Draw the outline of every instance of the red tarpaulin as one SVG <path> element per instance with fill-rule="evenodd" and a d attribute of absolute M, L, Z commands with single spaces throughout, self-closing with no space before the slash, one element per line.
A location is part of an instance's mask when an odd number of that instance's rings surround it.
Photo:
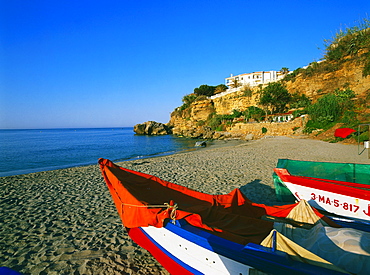
<path fill-rule="evenodd" d="M 335 130 L 335 132 L 334 136 L 337 137 L 346 138 L 351 134 L 354 132 L 357 132 L 353 129 L 349 128 L 339 128 Z"/>

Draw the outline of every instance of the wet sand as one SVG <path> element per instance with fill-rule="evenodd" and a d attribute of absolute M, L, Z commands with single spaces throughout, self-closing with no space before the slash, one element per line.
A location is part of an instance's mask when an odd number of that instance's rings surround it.
<path fill-rule="evenodd" d="M 132 242 L 125 232 L 99 170 L 98 165 L 95 165 L 0 178 L 0 265 L 9 267 L 26 274 L 168 274 L 165 270 L 144 250 Z M 334 144 L 310 139 L 295 139 L 284 137 L 276 137 L 247 142 L 232 141 L 228 142 L 218 141 L 212 146 L 199 150 L 167 156 L 117 163 L 123 167 L 155 175 L 163 179 L 211 194 L 225 194 L 237 187 L 252 200 L 259 203 L 275 204 L 276 201 L 272 179 L 272 170 L 280 157 L 301 160 L 364 163 L 370 164 L 367 152 L 359 156 L 357 145 Z"/>

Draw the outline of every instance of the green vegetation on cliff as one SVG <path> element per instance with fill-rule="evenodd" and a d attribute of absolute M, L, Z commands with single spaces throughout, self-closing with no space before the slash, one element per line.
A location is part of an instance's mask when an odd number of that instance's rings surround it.
<path fill-rule="evenodd" d="M 204 84 L 194 89 L 194 93 L 189 94 L 184 96 L 182 99 L 183 105 L 179 107 L 180 111 L 184 110 L 190 107 L 191 103 L 192 103 L 196 101 L 204 100 L 213 95 L 219 93 L 224 92 L 228 88 L 225 84 L 220 84 L 216 86 L 211 86 Z"/>
<path fill-rule="evenodd" d="M 213 96 L 214 94 L 223 92 L 229 88 L 227 86 L 223 84 L 220 84 L 216 86 L 202 85 L 197 88 L 194 89 L 194 94 L 198 96 L 203 96 L 201 95 L 208 96 Z"/>
<path fill-rule="evenodd" d="M 283 80 L 284 82 L 291 81 L 295 81 L 297 76 L 300 74 L 304 77 L 310 77 L 316 74 L 333 72 L 339 69 L 344 62 L 351 61 L 355 62 L 358 64 L 363 64 L 363 68 L 362 73 L 364 77 L 370 75 L 370 19 L 364 19 L 356 26 L 341 30 L 331 39 L 324 40 L 325 51 L 323 61 L 310 63 L 308 67 L 304 69 L 303 68 L 299 68 L 293 71 L 293 73 L 286 75 Z"/>
<path fill-rule="evenodd" d="M 356 117 L 356 113 L 354 111 L 355 106 L 352 100 L 355 96 L 354 92 L 348 89 L 343 91 L 337 89 L 333 92 L 325 95 L 319 98 L 317 102 L 311 105 L 306 108 L 307 113 L 310 115 L 310 119 L 306 126 L 306 132 L 310 132 L 315 129 L 327 129 L 331 127 L 335 124 L 341 122 L 348 124 L 358 124 L 358 121 Z"/>
<path fill-rule="evenodd" d="M 263 89 L 262 89 L 259 102 L 262 106 L 266 106 L 267 108 L 271 110 L 272 113 L 281 113 L 285 111 L 286 109 L 287 104 L 288 104 L 292 101 L 292 97 L 284 85 L 279 82 L 275 82 L 273 83 L 268 83 L 270 84 Z"/>

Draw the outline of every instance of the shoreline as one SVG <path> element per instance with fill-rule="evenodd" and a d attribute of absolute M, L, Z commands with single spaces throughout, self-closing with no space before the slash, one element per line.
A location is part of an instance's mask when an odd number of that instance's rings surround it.
<path fill-rule="evenodd" d="M 0 214 L 0 263 L 25 274 L 71 274 L 76 272 L 83 274 L 168 274 L 153 258 L 150 254 L 132 242 L 123 228 L 97 164 L 92 165 L 4 177 L 0 177 L 0 206 L 2 210 Z M 367 154 L 357 156 L 357 145 L 346 145 L 335 143 L 329 143 L 317 140 L 282 137 L 272 137 L 254 141 L 229 143 L 223 141 L 218 144 L 188 152 L 181 152 L 169 155 L 120 162 L 116 164 L 130 169 L 154 175 L 162 179 L 210 194 L 225 194 L 238 187 L 249 199 L 258 203 L 272 204 L 276 201 L 272 179 L 272 170 L 276 165 L 278 158 L 287 158 L 303 160 L 363 163 L 370 164 Z"/>
<path fill-rule="evenodd" d="M 125 159 L 111 160 L 117 162 L 126 162 L 159 157 L 168 156 L 200 150 L 211 149 L 223 147 L 233 146 L 237 144 L 246 142 L 247 141 L 235 140 L 215 140 L 211 141 L 207 141 L 207 147 L 195 147 L 184 149 L 178 151 L 155 153 L 157 154 L 151 155 L 138 156 L 131 158 Z M 0 179 L 5 177 L 25 175 L 37 173 L 47 172 L 60 170 L 72 168 L 90 166 L 96 165 L 92 162 L 90 163 L 86 163 L 71 165 L 63 165 L 52 167 L 46 167 L 46 170 L 42 170 L 45 168 L 37 168 L 21 170 L 5 172 L 0 172 Z M 198 140 L 194 139 L 194 144 Z"/>
<path fill-rule="evenodd" d="M 320 141 L 327 143 L 327 142 L 317 139 L 310 138 L 309 136 L 266 136 L 256 140 L 243 140 L 235 138 L 219 140 L 217 139 L 213 140 L 200 140 L 202 141 L 206 141 L 207 146 L 203 147 L 191 147 L 177 151 L 171 152 L 163 152 L 152 155 L 139 156 L 131 158 L 125 159 L 119 159 L 115 160 L 111 159 L 114 163 L 121 163 L 137 161 L 161 157 L 170 156 L 178 154 L 189 153 L 197 151 L 201 151 L 226 147 L 230 147 L 257 142 L 263 140 L 274 138 L 277 139 L 281 138 L 300 139 L 307 140 L 305 139 Z M 0 179 L 6 177 L 27 175 L 37 173 L 56 171 L 66 169 L 82 167 L 91 166 L 95 165 L 92 161 L 91 163 L 77 164 L 71 166 L 67 165 L 58 166 L 47 168 L 47 170 L 41 170 L 44 168 L 26 169 L 21 171 L 27 171 L 24 173 L 19 170 L 14 175 L 12 171 L 6 172 L 0 172 Z M 351 143 L 332 143 L 335 144 L 340 144 L 346 146 L 358 146 Z M 194 145 L 198 140 L 199 139 L 194 139 Z M 364 151 L 363 154 L 367 154 Z"/>

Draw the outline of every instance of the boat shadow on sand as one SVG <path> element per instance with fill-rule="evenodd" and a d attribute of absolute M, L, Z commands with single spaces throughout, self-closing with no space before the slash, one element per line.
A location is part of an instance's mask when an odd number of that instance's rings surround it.
<path fill-rule="evenodd" d="M 240 190 L 246 197 L 254 202 L 258 203 L 262 203 L 268 205 L 281 205 L 282 203 L 278 201 L 275 193 L 275 189 L 268 185 L 262 183 L 262 180 L 258 179 L 256 179 L 252 181 L 239 188 Z"/>

